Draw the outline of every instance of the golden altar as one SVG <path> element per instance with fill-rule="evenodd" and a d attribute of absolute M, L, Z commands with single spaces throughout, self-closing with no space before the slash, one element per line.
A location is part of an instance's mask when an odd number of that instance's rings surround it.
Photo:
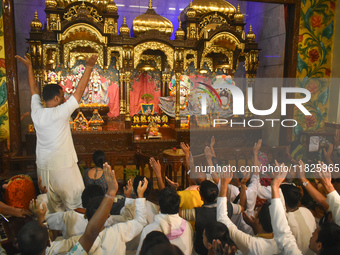
<path fill-rule="evenodd" d="M 161 127 L 162 139 L 149 140 L 139 139 L 145 132 L 145 127 L 131 128 L 133 118 L 131 96 L 136 87 L 136 81 L 146 77 L 154 81 L 154 87 L 159 96 L 166 97 L 170 94 L 169 85 L 173 76 L 176 84 L 180 84 L 181 75 L 185 74 L 205 77 L 220 74 L 229 75 L 233 78 L 240 62 L 244 62 L 244 66 L 247 80 L 247 87 L 253 87 L 259 62 L 258 56 L 259 50 L 251 27 L 246 35 L 244 17 L 240 10 L 224 0 L 205 1 L 201 0 L 194 0 L 182 12 L 179 17 L 179 25 L 175 33 L 175 39 L 171 39 L 174 28 L 170 21 L 156 13 L 150 0 L 148 10 L 135 18 L 131 29 L 127 26 L 125 17 L 122 26 L 118 28 L 119 9 L 112 0 L 85 1 L 65 0 L 45 0 L 46 21 L 40 20 L 36 12 L 30 25 L 29 50 L 36 78 L 41 88 L 48 83 L 58 83 L 65 87 L 66 94 L 72 94 L 86 57 L 94 53 L 99 56 L 84 103 L 84 108 L 110 107 L 114 101 L 117 112 L 110 117 L 102 116 L 106 123 L 101 130 L 87 131 L 73 130 L 73 138 L 78 157 L 88 165 L 91 164 L 90 156 L 94 150 L 101 149 L 112 154 L 112 161 L 122 160 L 124 165 L 133 162 L 133 156 L 130 152 L 142 152 L 150 156 L 161 155 L 163 150 L 177 146 L 182 142 L 190 143 L 190 132 L 202 133 L 202 138 L 206 139 L 210 129 L 199 128 L 193 129 L 181 129 L 180 85 L 175 87 L 175 113 L 173 118 L 169 117 L 170 122 L 168 127 Z M 220 128 L 221 139 L 227 130 L 230 147 L 243 147 L 250 146 L 262 136 L 262 129 L 240 129 Z M 26 137 L 26 158 L 16 158 L 17 162 L 34 162 L 35 144 L 35 132 L 27 132 Z M 94 104 L 96 92 L 100 91 L 99 86 L 103 93 L 100 98 L 106 99 Z M 114 100 L 106 100 L 107 92 L 116 89 Z M 204 140 L 194 146 L 197 154 L 201 153 Z M 220 139 L 221 143 L 227 141 Z"/>
<path fill-rule="evenodd" d="M 28 42 L 30 46 L 29 50 L 36 76 L 42 89 L 45 83 L 57 83 L 65 87 L 65 93 L 69 95 L 74 91 L 86 57 L 92 54 L 98 54 L 99 58 L 88 89 L 84 94 L 85 106 L 94 102 L 116 108 L 116 113 L 109 113 L 110 116 L 124 120 L 127 128 L 131 128 L 132 107 L 132 95 L 136 89 L 136 80 L 146 76 L 153 80 L 157 96 L 165 97 L 169 95 L 168 85 L 175 76 L 176 84 L 180 84 L 181 74 L 208 75 L 212 77 L 218 74 L 224 74 L 233 77 L 240 61 L 244 62 L 247 80 L 247 87 L 252 86 L 259 63 L 258 56 L 259 51 L 252 28 L 245 35 L 245 28 L 244 17 L 240 10 L 224 0 L 205 1 L 201 0 L 194 0 L 182 12 L 179 16 L 179 26 L 176 31 L 174 40 L 170 39 L 174 29 L 172 23 L 167 19 L 157 14 L 150 0 L 148 10 L 134 19 L 131 32 L 125 20 L 119 29 L 117 23 L 119 10 L 113 0 L 87 1 L 63 0 L 45 0 L 46 24 L 44 28 L 36 12 L 31 25 L 30 35 Z M 175 127 L 180 128 L 180 86 L 175 86 Z M 113 85 L 117 87 L 114 98 L 108 98 L 107 94 Z"/>

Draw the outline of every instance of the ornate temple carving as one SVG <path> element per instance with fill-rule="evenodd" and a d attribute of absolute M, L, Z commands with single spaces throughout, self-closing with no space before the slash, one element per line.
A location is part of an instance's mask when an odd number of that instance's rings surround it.
<path fill-rule="evenodd" d="M 219 74 L 233 75 L 240 61 L 245 62 L 245 69 L 248 77 L 254 77 L 259 64 L 258 54 L 259 50 L 251 28 L 246 36 L 245 29 L 244 17 L 240 10 L 224 0 L 193 0 L 182 12 L 179 16 L 179 27 L 175 29 L 175 40 L 169 39 L 174 30 L 173 24 L 167 19 L 156 13 L 150 0 L 148 10 L 134 19 L 132 28 L 134 35 L 133 37 L 125 19 L 121 27 L 117 28 L 117 23 L 119 10 L 113 0 L 87 0 L 83 1 L 69 0 L 45 0 L 46 24 L 45 28 L 36 13 L 31 24 L 30 36 L 28 40 L 33 67 L 42 87 L 49 77 L 59 83 L 66 84 L 67 77 L 72 77 L 72 70 L 84 63 L 84 59 L 91 54 L 99 54 L 96 70 L 100 81 L 104 82 L 103 91 L 103 102 L 107 102 L 107 98 L 113 90 L 118 94 L 116 115 L 122 116 L 128 123 L 131 119 L 130 97 L 141 79 L 154 79 L 155 92 L 160 91 L 159 96 L 169 96 L 168 86 L 172 75 L 179 82 L 181 74 L 199 74 L 202 70 L 212 75 Z M 178 121 L 180 108 L 178 104 L 175 108 L 176 121 Z M 180 103 L 180 89 L 178 88 L 175 102 Z M 146 66 L 151 66 L 148 72 Z M 65 87 L 71 89 L 71 85 Z M 114 90 L 112 85 L 117 86 Z"/>

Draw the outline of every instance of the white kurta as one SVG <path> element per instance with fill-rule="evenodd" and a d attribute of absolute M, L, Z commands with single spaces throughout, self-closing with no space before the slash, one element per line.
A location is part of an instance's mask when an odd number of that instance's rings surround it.
<path fill-rule="evenodd" d="M 158 214 L 159 210 L 159 206 L 147 200 L 146 201 L 146 206 L 147 218 L 148 224 L 154 222 L 154 217 Z M 125 206 L 122 208 L 121 213 L 122 214 L 124 214 L 125 208 L 126 205 L 130 205 L 130 204 L 134 203 L 134 199 L 130 198 L 126 198 L 125 202 Z"/>
<path fill-rule="evenodd" d="M 61 212 L 57 212 L 52 214 L 47 214 L 45 218 L 49 229 L 54 230 L 58 230 L 62 231 L 63 239 L 67 239 L 73 236 L 82 235 L 85 231 L 86 227 L 89 221 L 84 217 L 85 215 L 72 210 L 72 211 Z M 107 219 L 105 223 L 105 228 L 121 222 L 125 222 L 131 220 L 135 218 L 135 204 L 125 205 L 124 215 L 112 215 Z"/>
<path fill-rule="evenodd" d="M 340 197 L 336 190 L 327 195 L 327 199 L 326 200 L 329 205 L 331 212 L 332 212 L 333 220 L 339 227 L 340 225 Z"/>
<path fill-rule="evenodd" d="M 125 243 L 131 240 L 140 233 L 145 225 L 147 224 L 146 219 L 146 215 L 145 198 L 139 198 L 135 200 L 136 210 L 136 218 L 127 222 L 121 223 L 116 224 L 109 227 L 105 227 L 100 233 L 96 239 L 92 247 L 89 252 L 89 254 L 102 255 L 108 255 L 112 254 L 117 255 L 125 255 L 126 251 L 126 247 Z M 46 255 L 57 254 L 63 254 L 71 250 L 74 245 L 78 242 L 81 236 L 74 236 L 74 237 L 60 241 L 52 242 L 51 247 L 47 247 L 46 251 Z"/>
<path fill-rule="evenodd" d="M 180 229 L 184 219 L 177 214 L 171 214 L 173 215 L 159 213 L 159 214 L 155 216 L 154 222 L 148 225 L 143 229 L 136 254 L 139 255 L 143 242 L 147 234 L 153 231 L 158 231 L 162 232 L 167 236 L 171 230 Z M 170 241 L 171 244 L 178 246 L 185 255 L 191 255 L 193 250 L 193 231 L 190 223 L 186 222 L 185 228 L 181 236 L 171 240 Z"/>
<path fill-rule="evenodd" d="M 274 239 L 267 239 L 259 237 L 255 237 L 245 233 L 238 229 L 234 223 L 228 218 L 228 213 L 226 204 L 228 199 L 225 197 L 218 197 L 217 202 L 217 221 L 221 222 L 227 226 L 229 231 L 230 237 L 241 251 L 243 255 L 244 254 L 250 254 L 267 255 L 280 254 L 280 251 Z"/>
<path fill-rule="evenodd" d="M 33 94 L 31 104 L 31 116 L 35 127 L 37 139 L 36 154 L 36 160 L 38 172 L 38 178 L 42 176 L 43 184 L 48 190 L 48 208 L 51 213 L 58 211 L 62 211 L 64 206 L 69 210 L 81 207 L 81 194 L 84 188 L 83 180 L 76 161 L 78 161 L 73 142 L 69 122 L 71 114 L 79 107 L 76 99 L 72 96 L 64 103 L 56 107 L 48 108 L 43 108 L 39 94 Z"/>
<path fill-rule="evenodd" d="M 282 250 L 282 254 L 289 255 L 303 255 L 297 245 L 296 240 L 291 231 L 285 214 L 285 210 L 282 203 L 280 198 L 275 198 L 271 200 L 271 204 L 269 208 L 270 210 L 271 221 L 273 229 L 275 239 L 279 248 Z"/>
<path fill-rule="evenodd" d="M 299 209 L 293 212 L 289 212 L 286 214 L 288 222 L 288 224 L 292 232 L 292 233 L 296 240 L 298 247 L 302 252 L 302 253 L 306 255 L 311 255 L 315 253 L 309 249 L 309 242 L 312 235 L 312 234 L 316 228 L 316 224 L 315 219 L 313 215 L 308 209 L 304 207 L 300 207 Z"/>

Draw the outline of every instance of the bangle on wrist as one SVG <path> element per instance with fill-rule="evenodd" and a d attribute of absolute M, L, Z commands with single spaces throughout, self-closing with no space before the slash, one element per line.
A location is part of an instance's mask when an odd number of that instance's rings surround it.
<path fill-rule="evenodd" d="M 107 194 L 106 195 L 105 193 L 105 197 L 112 198 L 113 199 L 115 197 Z"/>

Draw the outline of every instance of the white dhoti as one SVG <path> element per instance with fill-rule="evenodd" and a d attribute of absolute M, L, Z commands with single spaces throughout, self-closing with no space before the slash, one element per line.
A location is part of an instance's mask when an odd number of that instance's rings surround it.
<path fill-rule="evenodd" d="M 38 178 L 42 177 L 42 182 L 43 186 L 46 186 L 47 190 L 48 207 L 49 213 L 52 213 L 60 211 L 71 210 L 81 207 L 82 204 L 81 197 L 84 187 L 83 179 L 77 164 L 75 162 L 71 167 L 67 167 L 59 169 L 47 169 L 37 168 Z"/>

